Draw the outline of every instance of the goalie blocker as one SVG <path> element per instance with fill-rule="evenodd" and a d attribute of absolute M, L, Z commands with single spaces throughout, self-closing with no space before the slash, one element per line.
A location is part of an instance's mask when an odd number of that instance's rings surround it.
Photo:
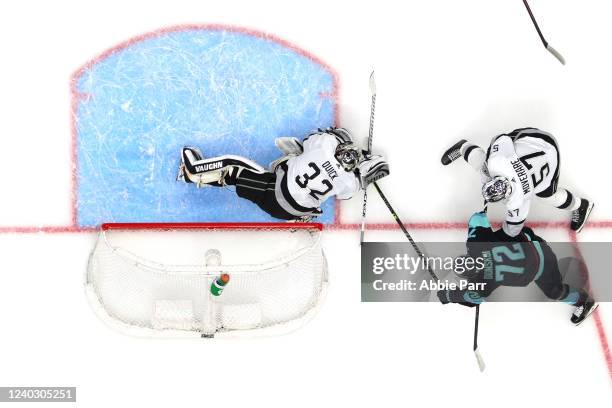
<path fill-rule="evenodd" d="M 389 166 L 382 156 L 366 154 L 358 150 L 348 130 L 341 128 L 328 128 L 311 134 L 301 142 L 291 137 L 277 138 L 275 144 L 284 155 L 271 163 L 268 169 L 244 157 L 231 155 L 227 155 L 206 159 L 199 149 L 192 147 L 183 148 L 177 180 L 194 184 L 199 188 L 207 186 L 221 187 L 226 186 L 235 186 L 237 195 L 256 204 L 265 212 L 276 218 L 284 220 L 307 220 L 322 213 L 320 207 L 323 202 L 333 196 L 339 199 L 349 199 L 356 193 L 367 185 L 388 175 Z"/>

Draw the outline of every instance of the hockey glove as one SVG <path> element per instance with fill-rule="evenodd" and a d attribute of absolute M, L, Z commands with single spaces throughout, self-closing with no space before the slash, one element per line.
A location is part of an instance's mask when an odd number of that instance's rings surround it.
<path fill-rule="evenodd" d="M 389 175 L 389 166 L 382 156 L 376 155 L 369 155 L 364 157 L 363 161 L 358 165 L 357 170 L 358 175 L 361 184 L 361 188 L 364 189 L 370 184 L 388 175 Z"/>
<path fill-rule="evenodd" d="M 447 304 L 452 302 L 451 300 L 451 295 L 449 290 L 438 290 L 437 293 L 438 298 L 442 304 Z M 454 303 L 467 307 L 473 307 L 477 306 L 478 303 L 473 303 L 465 301 L 463 302 L 453 302 Z"/>
<path fill-rule="evenodd" d="M 275 139 L 275 144 L 280 151 L 285 155 L 299 155 L 303 153 L 303 147 L 301 142 L 297 138 L 293 137 L 279 137 Z"/>
<path fill-rule="evenodd" d="M 447 304 L 451 302 L 449 292 L 448 290 L 438 290 L 437 293 L 438 298 L 442 304 Z"/>

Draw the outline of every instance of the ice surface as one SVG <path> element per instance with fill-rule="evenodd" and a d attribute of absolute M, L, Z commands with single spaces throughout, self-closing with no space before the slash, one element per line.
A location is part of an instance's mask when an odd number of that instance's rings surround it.
<path fill-rule="evenodd" d="M 244 33 L 219 30 L 193 29 L 166 33 L 121 48 L 84 70 L 77 79 L 79 103 L 76 111 L 78 150 L 78 225 L 94 226 L 102 222 L 205 221 L 270 221 L 270 217 L 247 200 L 237 199 L 231 188 L 196 190 L 194 186 L 175 182 L 180 149 L 184 145 L 200 147 L 206 157 L 227 154 L 245 155 L 265 166 L 280 155 L 273 143 L 274 137 L 291 135 L 302 137 L 318 127 L 331 126 L 334 120 L 334 76 L 326 68 L 307 57 L 274 41 Z M 324 222 L 333 221 L 333 201 L 326 204 Z"/>
<path fill-rule="evenodd" d="M 70 106 L 67 80 L 74 69 L 102 50 L 134 36 L 183 23 L 226 23 L 265 31 L 295 43 L 327 61 L 338 72 L 341 84 L 338 121 L 366 141 L 370 100 L 366 78 L 376 68 L 378 92 L 374 150 L 388 157 L 392 175 L 379 183 L 401 218 L 408 223 L 463 223 L 481 204 L 476 176 L 466 165 L 440 166 L 439 157 L 446 147 L 463 137 L 485 145 L 494 134 L 530 124 L 554 133 L 562 150 L 562 184 L 596 201 L 593 223 L 577 237 L 580 242 L 609 241 L 612 207 L 606 170 L 611 146 L 609 132 L 612 54 L 600 51 L 609 48 L 611 2 L 598 2 L 584 8 L 571 1 L 539 1 L 532 4 L 549 41 L 567 57 L 569 65 L 562 66 L 542 47 L 521 2 L 458 1 L 352 3 L 348 16 L 346 3 L 314 0 L 305 5 L 264 2 L 172 2 L 153 1 L 146 3 L 111 0 L 85 3 L 11 2 L 0 15 L 4 33 L 0 104 L 5 114 L 0 121 L 3 195 L 0 207 L 4 225 L 70 225 Z M 481 308 L 479 345 L 488 368 L 482 376 L 472 354 L 473 309 L 428 303 L 359 304 L 360 262 L 357 231 L 326 230 L 323 238 L 331 276 L 330 292 L 317 318 L 293 335 L 252 342 L 151 342 L 118 335 L 100 322 L 90 310 L 83 292 L 82 277 L 95 238 L 93 234 L 0 234 L 0 304 L 4 352 L 0 384 L 78 384 L 80 406 L 107 407 L 121 400 L 124 406 L 202 405 L 243 406 L 315 406 L 320 405 L 383 406 L 443 404 L 461 407 L 492 400 L 496 407 L 539 406 L 609 407 L 611 363 L 609 349 L 611 303 L 601 304 L 598 315 L 576 328 L 569 321 L 570 306 L 551 303 L 491 303 Z M 465 229 L 433 229 L 407 224 L 416 241 L 465 240 Z M 393 219 L 374 191 L 368 199 L 368 222 L 393 224 Z M 530 221 L 568 221 L 568 214 L 535 202 Z M 341 202 L 343 223 L 360 223 L 362 199 Z M 365 239 L 406 241 L 400 230 L 378 231 L 368 227 Z M 24 171 L 24 154 L 44 161 L 44 172 Z M 568 240 L 567 230 L 535 229 L 547 240 Z M 114 113 L 137 109 L 136 101 L 119 100 Z M 231 379 L 232 392 L 220 392 L 217 379 Z M 78 105 L 80 116 L 89 103 L 84 93 Z M 496 220 L 503 218 L 500 208 L 491 208 Z M 208 204 L 208 192 L 195 192 Z"/>

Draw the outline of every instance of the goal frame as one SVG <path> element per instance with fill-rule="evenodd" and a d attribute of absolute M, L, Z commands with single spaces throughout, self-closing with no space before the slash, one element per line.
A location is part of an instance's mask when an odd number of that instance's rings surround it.
<path fill-rule="evenodd" d="M 174 229 L 230 229 L 314 229 L 323 230 L 323 224 L 310 222 L 251 222 L 192 222 L 157 222 L 153 223 L 147 222 L 121 222 L 119 223 L 104 223 L 100 225 L 100 231 L 121 230 L 151 230 Z"/>
<path fill-rule="evenodd" d="M 96 315 L 108 326 L 117 331 L 134 337 L 159 338 L 240 338 L 266 337 L 290 333 L 302 327 L 315 316 L 327 295 L 329 282 L 327 260 L 321 247 L 321 253 L 323 261 L 323 279 L 317 303 L 300 317 L 274 326 L 224 332 L 215 332 L 213 336 L 205 335 L 199 332 L 174 329 L 159 330 L 145 327 L 139 327 L 122 321 L 110 315 L 101 302 L 95 289 L 89 282 L 88 277 L 90 266 L 98 243 L 97 241 L 90 255 L 87 268 L 84 275 L 85 291 L 91 307 Z M 97 231 L 99 235 L 98 240 L 102 239 L 106 240 L 105 232 L 114 231 L 164 231 L 181 230 L 185 231 L 212 230 L 296 230 L 315 230 L 321 233 L 324 229 L 323 223 L 307 222 L 185 222 L 119 222 L 117 223 L 104 223 L 100 225 Z"/>

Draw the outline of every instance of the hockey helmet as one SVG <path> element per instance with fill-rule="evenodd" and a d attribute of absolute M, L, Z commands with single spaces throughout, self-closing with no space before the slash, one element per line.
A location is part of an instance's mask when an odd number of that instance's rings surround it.
<path fill-rule="evenodd" d="M 338 145 L 335 152 L 335 156 L 338 161 L 341 165 L 346 171 L 353 171 L 359 163 L 361 159 L 359 151 L 355 145 L 351 141 L 346 143 L 342 143 Z"/>
<path fill-rule="evenodd" d="M 507 198 L 511 195 L 512 191 L 512 186 L 507 178 L 500 176 L 495 176 L 490 180 L 485 183 L 482 188 L 482 193 L 483 197 L 486 202 L 497 202 Z"/>

